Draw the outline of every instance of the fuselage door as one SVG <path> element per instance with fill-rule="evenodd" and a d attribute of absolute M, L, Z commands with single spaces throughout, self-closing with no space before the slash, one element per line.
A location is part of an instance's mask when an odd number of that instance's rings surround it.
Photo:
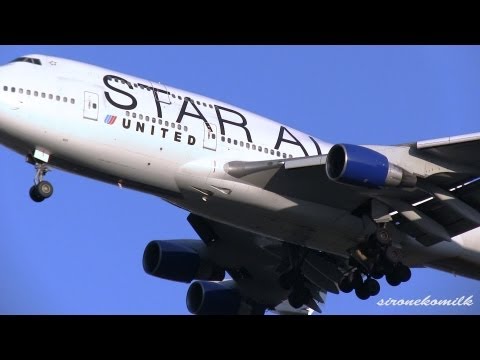
<path fill-rule="evenodd" d="M 84 110 L 83 115 L 85 119 L 97 120 L 98 118 L 99 106 L 99 99 L 98 94 L 86 91 L 84 93 Z"/>
<path fill-rule="evenodd" d="M 217 145 L 217 136 L 216 125 L 209 123 L 204 123 L 204 140 L 203 145 L 205 149 L 208 149 L 216 151 Z"/>

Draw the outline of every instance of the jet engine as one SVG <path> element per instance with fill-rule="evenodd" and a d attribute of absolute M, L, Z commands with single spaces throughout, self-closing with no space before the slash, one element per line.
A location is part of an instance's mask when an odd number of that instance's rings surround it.
<path fill-rule="evenodd" d="M 356 145 L 346 144 L 337 144 L 332 147 L 327 156 L 326 163 L 326 172 L 329 179 L 337 182 L 366 187 L 375 188 L 387 186 L 392 187 L 414 187 L 416 184 L 416 176 L 410 173 L 398 166 L 389 162 L 388 158 L 382 154 L 378 152 L 368 148 Z"/>
<path fill-rule="evenodd" d="M 156 240 L 150 242 L 145 248 L 143 256 L 143 267 L 145 272 L 150 275 L 174 281 L 189 283 L 195 279 L 220 281 L 224 279 L 225 274 L 225 270 L 212 263 L 206 256 L 207 250 L 203 242 L 196 240 Z"/>
<path fill-rule="evenodd" d="M 252 302 L 246 302 L 241 296 L 233 280 L 227 280 L 222 282 L 196 281 L 189 286 L 186 298 L 186 304 L 190 313 L 197 315 L 264 315 L 266 307 Z"/>

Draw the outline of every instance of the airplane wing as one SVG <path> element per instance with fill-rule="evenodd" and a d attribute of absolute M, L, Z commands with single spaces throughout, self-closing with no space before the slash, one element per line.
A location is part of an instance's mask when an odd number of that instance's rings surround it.
<path fill-rule="evenodd" d="M 410 155 L 435 165 L 462 167 L 461 171 L 434 172 L 430 175 L 420 178 L 416 187 L 410 188 L 397 187 L 376 189 L 347 185 L 330 180 L 327 175 L 325 169 L 327 155 L 269 161 L 244 162 L 234 161 L 226 164 L 225 169 L 228 174 L 242 181 L 285 196 L 312 202 L 317 202 L 354 213 L 363 209 L 374 199 L 380 200 L 390 208 L 393 221 L 400 230 L 416 239 L 426 247 L 442 241 L 449 241 L 452 237 L 480 226 L 480 133 L 466 135 L 423 141 L 397 146 L 408 150 Z"/>
<path fill-rule="evenodd" d="M 341 280 L 344 271 L 347 266 L 346 259 L 308 249 L 302 269 L 302 276 L 295 282 L 300 282 L 309 290 L 312 300 L 305 306 L 295 309 L 286 301 L 289 291 L 281 287 L 279 278 L 288 266 L 289 245 L 282 244 L 281 242 L 210 220 L 194 214 L 190 214 L 187 219 L 207 246 L 209 258 L 217 265 L 225 269 L 233 280 L 242 297 L 255 303 L 264 305 L 273 312 L 279 314 L 310 314 L 314 311 L 321 313 L 321 308 L 325 302 L 327 292 L 339 293 L 337 283 Z"/>

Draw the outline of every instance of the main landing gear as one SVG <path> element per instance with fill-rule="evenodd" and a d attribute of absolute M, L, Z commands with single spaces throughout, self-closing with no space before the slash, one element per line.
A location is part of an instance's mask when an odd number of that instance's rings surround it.
<path fill-rule="evenodd" d="M 358 298 L 365 300 L 378 294 L 380 290 L 380 286 L 377 280 L 385 276 L 387 283 L 392 286 L 397 286 L 403 282 L 407 282 L 411 277 L 411 273 L 410 268 L 401 263 L 401 255 L 400 250 L 393 246 L 391 238 L 386 228 L 379 228 L 376 233 L 367 242 L 362 244 L 355 250 L 350 259 L 351 270 L 347 272 L 339 284 L 339 287 L 342 292 L 349 293 L 354 290 Z"/>
<path fill-rule="evenodd" d="M 297 309 L 309 303 L 312 299 L 311 291 L 305 286 L 305 280 L 301 270 L 304 261 L 307 254 L 306 249 L 293 246 L 287 246 L 289 262 L 289 270 L 283 273 L 279 278 L 280 286 L 286 290 L 291 290 L 288 299 L 289 303 L 293 308 Z"/>
<path fill-rule="evenodd" d="M 32 200 L 36 202 L 41 202 L 50 197 L 53 193 L 53 187 L 51 183 L 47 181 L 43 180 L 43 178 L 46 174 L 50 170 L 45 163 L 35 163 L 36 173 L 34 180 L 34 185 L 30 188 L 29 193 Z"/>

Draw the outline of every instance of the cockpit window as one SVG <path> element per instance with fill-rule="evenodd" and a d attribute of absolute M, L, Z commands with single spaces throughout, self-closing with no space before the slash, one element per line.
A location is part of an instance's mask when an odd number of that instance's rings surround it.
<path fill-rule="evenodd" d="M 41 65 L 42 65 L 40 60 L 36 58 L 24 57 L 21 57 L 17 58 L 10 62 L 27 62 L 32 64 Z"/>

